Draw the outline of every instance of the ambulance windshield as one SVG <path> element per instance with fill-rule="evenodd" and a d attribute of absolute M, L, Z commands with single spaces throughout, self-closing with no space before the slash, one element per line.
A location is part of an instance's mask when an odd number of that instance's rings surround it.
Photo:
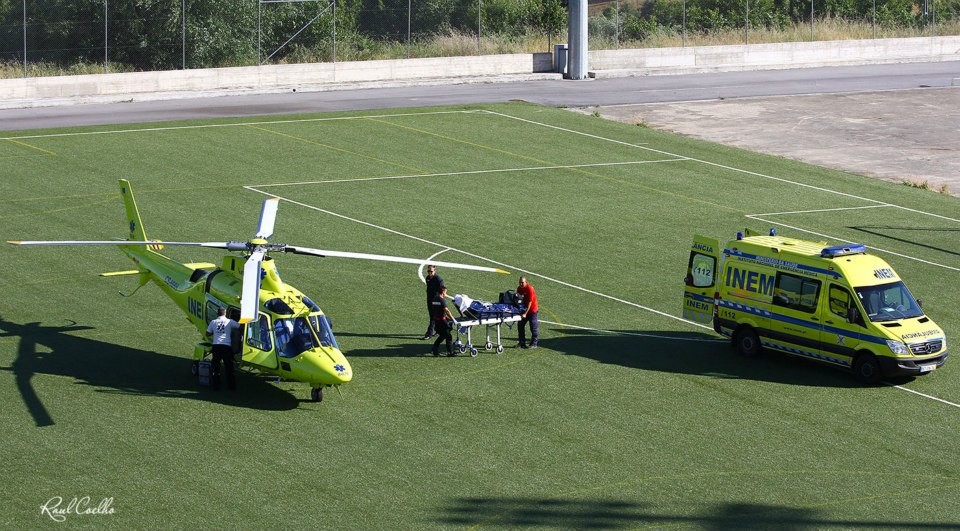
<path fill-rule="evenodd" d="M 902 282 L 897 282 L 875 286 L 854 288 L 867 314 L 867 318 L 873 322 L 883 322 L 920 317 L 924 314 L 918 304 Z"/>
<path fill-rule="evenodd" d="M 320 341 L 321 346 L 335 348 L 339 350 L 339 347 L 333 334 L 331 325 L 329 320 L 325 315 L 319 314 L 321 315 L 309 315 L 309 321 L 310 323 Z"/>

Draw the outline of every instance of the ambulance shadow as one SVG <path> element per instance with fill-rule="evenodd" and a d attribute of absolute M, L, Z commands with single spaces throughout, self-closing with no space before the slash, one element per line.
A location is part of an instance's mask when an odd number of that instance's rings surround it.
<path fill-rule="evenodd" d="M 698 513 L 670 514 L 650 503 L 621 500 L 570 500 L 550 498 L 462 497 L 453 499 L 430 524 L 461 527 L 591 529 L 684 528 L 715 530 L 761 529 L 766 530 L 800 530 L 830 528 L 847 528 L 941 530 L 956 529 L 960 521 L 947 522 L 897 521 L 875 519 L 871 520 L 842 520 L 828 517 L 817 509 L 789 507 L 778 505 L 739 502 L 719 503 Z"/>
<path fill-rule="evenodd" d="M 566 354 L 590 358 L 602 363 L 660 372 L 708 376 L 716 378 L 743 379 L 797 385 L 827 387 L 859 387 L 858 383 L 848 373 L 810 361 L 777 353 L 765 352 L 756 358 L 748 359 L 738 355 L 727 340 L 700 333 L 621 331 L 614 334 L 562 328 L 551 328 L 550 337 L 540 339 L 541 346 Z"/>
<path fill-rule="evenodd" d="M 238 372 L 238 391 L 232 392 L 224 391 L 216 392 L 208 388 L 199 388 L 196 377 L 190 373 L 190 359 L 130 348 L 73 335 L 71 333 L 95 329 L 74 323 L 64 326 L 44 326 L 37 322 L 19 324 L 0 319 L 0 337 L 13 337 L 19 339 L 16 358 L 11 366 L 0 369 L 13 373 L 17 388 L 37 428 L 55 424 L 51 414 L 31 382 L 34 375 L 41 374 L 65 376 L 75 379 L 77 384 L 94 387 L 99 392 L 205 400 L 249 409 L 276 410 L 295 409 L 298 404 L 296 398 L 254 375 Z"/>
<path fill-rule="evenodd" d="M 951 250 L 903 238 L 892 236 L 883 230 L 905 231 L 941 232 L 948 233 L 960 232 L 960 229 L 954 228 L 918 228 L 904 227 L 882 226 L 851 226 L 850 228 L 857 231 L 894 241 L 941 252 L 956 256 L 960 256 L 960 251 L 956 250 Z"/>

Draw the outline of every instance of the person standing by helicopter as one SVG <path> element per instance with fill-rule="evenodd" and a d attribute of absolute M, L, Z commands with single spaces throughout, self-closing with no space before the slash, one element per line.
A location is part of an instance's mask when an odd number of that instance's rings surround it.
<path fill-rule="evenodd" d="M 425 279 L 426 289 L 426 299 L 428 311 L 428 327 L 422 339 L 427 340 L 437 334 L 435 324 L 433 308 L 433 302 L 437 295 L 444 286 L 443 278 L 436 274 L 436 269 L 434 265 L 428 263 L 427 268 L 427 274 Z"/>
<path fill-rule="evenodd" d="M 452 343 L 452 337 L 448 323 L 448 319 L 455 324 L 455 320 L 448 307 L 446 300 L 446 296 L 447 290 L 445 286 L 441 286 L 431 305 L 433 316 L 433 320 L 438 337 L 434 343 L 432 351 L 434 356 L 439 356 L 439 347 L 442 342 L 446 342 L 447 356 L 453 356 Z"/>
<path fill-rule="evenodd" d="M 210 322 L 205 333 L 213 339 L 212 355 L 212 385 L 215 390 L 219 390 L 221 361 L 223 362 L 223 368 L 226 375 L 228 389 L 232 390 L 236 389 L 234 373 L 233 349 L 232 344 L 233 331 L 240 327 L 239 323 L 226 316 L 226 308 L 220 306 L 218 310 L 218 317 Z"/>
<path fill-rule="evenodd" d="M 519 348 L 528 348 L 525 335 L 525 328 L 528 322 L 530 324 L 531 340 L 529 348 L 538 348 L 538 333 L 539 329 L 538 314 L 539 309 L 536 291 L 531 284 L 528 283 L 525 276 L 521 276 L 516 291 L 517 295 L 521 297 L 522 303 L 526 306 L 526 310 L 523 314 L 518 326 Z"/>

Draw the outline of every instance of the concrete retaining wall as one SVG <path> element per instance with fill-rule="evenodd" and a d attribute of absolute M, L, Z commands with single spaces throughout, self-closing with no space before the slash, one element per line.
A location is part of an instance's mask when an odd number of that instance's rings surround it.
<path fill-rule="evenodd" d="M 551 53 L 499 55 L 266 66 L 10 79 L 0 79 L 0 108 L 44 106 L 71 103 L 158 99 L 192 96 L 274 92 L 297 90 L 333 90 L 368 86 L 480 82 L 537 78 L 554 79 Z M 588 65 L 592 76 L 639 75 L 758 69 L 770 69 L 877 63 L 935 61 L 960 61 L 960 37 L 813 42 L 673 48 L 589 51 Z"/>
<path fill-rule="evenodd" d="M 639 75 L 794 68 L 866 64 L 941 61 L 960 61 L 960 36 L 899 39 L 852 40 L 674 48 L 609 50 L 591 51 L 589 57 L 589 68 L 596 76 Z"/>

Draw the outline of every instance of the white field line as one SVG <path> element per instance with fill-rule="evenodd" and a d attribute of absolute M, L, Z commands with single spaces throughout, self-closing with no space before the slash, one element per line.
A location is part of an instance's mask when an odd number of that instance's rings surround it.
<path fill-rule="evenodd" d="M 931 395 L 923 393 L 901 386 L 897 385 L 887 384 L 898 389 L 932 400 L 951 406 L 958 408 L 960 408 L 960 404 L 954 403 Z"/>
<path fill-rule="evenodd" d="M 501 169 L 479 170 L 425 174 L 413 174 L 407 175 L 343 179 L 293 182 L 270 184 L 260 184 L 248 186 L 249 189 L 279 187 L 359 182 L 434 177 L 442 177 L 499 173 L 582 168 L 611 166 L 634 165 L 681 161 L 686 159 L 661 159 L 663 160 L 634 161 L 599 163 L 592 163 L 573 165 L 544 166 Z"/>
<path fill-rule="evenodd" d="M 404 233 L 399 231 L 354 218 L 328 210 L 260 190 L 253 186 L 244 186 L 244 188 L 260 194 L 276 198 L 309 209 L 406 238 L 457 252 L 473 258 L 497 265 L 505 269 L 519 272 L 593 295 L 643 310 L 687 324 L 710 330 L 710 327 L 689 321 L 677 316 L 609 295 L 517 267 L 463 250 Z"/>
<path fill-rule="evenodd" d="M 827 212 L 851 210 L 855 210 L 879 208 L 889 208 L 893 205 L 883 204 L 874 205 L 855 207 L 847 207 L 824 209 L 776 212 L 747 215 L 747 217 L 756 216 L 773 216 L 778 215 L 799 214 L 810 213 Z"/>
<path fill-rule="evenodd" d="M 953 218 L 864 197 L 786 179 L 704 160 L 685 156 L 674 153 L 637 144 L 633 144 L 556 126 L 489 110 L 484 110 L 480 112 L 492 114 L 519 121 L 543 127 L 562 131 L 573 134 L 606 141 L 617 144 L 631 146 L 671 157 L 683 159 L 708 165 L 736 172 L 794 185 L 841 196 L 877 204 L 881 206 L 888 206 L 953 222 L 960 223 L 960 219 Z"/>
<path fill-rule="evenodd" d="M 759 215 L 746 215 L 747 218 L 788 228 L 794 230 L 811 234 L 832 240 L 848 243 L 859 243 L 805 229 L 793 226 L 783 223 L 760 218 Z M 895 252 L 872 246 L 868 246 L 872 249 L 881 252 L 907 259 L 954 271 L 960 271 L 960 268 L 930 261 L 916 257 Z"/>
<path fill-rule="evenodd" d="M 177 126 L 131 129 L 124 129 L 67 133 L 5 137 L 0 137 L 0 140 L 13 140 L 70 137 L 113 134 L 117 134 L 187 130 L 238 127 L 260 125 L 267 125 L 305 123 L 331 121 L 354 120 L 377 118 L 402 117 L 432 115 L 455 114 L 475 114 L 483 111 L 477 110 L 462 110 L 458 111 L 441 111 L 418 113 L 383 114 L 373 115 L 315 118 L 282 120 L 260 121 L 223 124 L 211 124 L 184 126 Z"/>

